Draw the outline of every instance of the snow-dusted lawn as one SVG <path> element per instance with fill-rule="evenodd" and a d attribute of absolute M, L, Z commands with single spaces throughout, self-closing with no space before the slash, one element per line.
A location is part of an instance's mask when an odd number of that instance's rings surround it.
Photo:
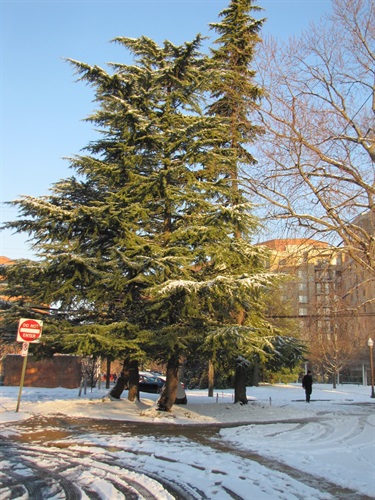
<path fill-rule="evenodd" d="M 340 385 L 335 390 L 325 385 L 314 385 L 311 404 L 305 403 L 304 392 L 300 385 L 248 387 L 249 405 L 233 405 L 233 391 L 215 391 L 215 398 L 208 398 L 205 391 L 187 391 L 188 405 L 174 406 L 172 415 L 160 414 L 154 408 L 158 395 L 142 394 L 141 402 L 131 404 L 125 399 L 118 401 L 101 401 L 106 389 L 96 389 L 78 398 L 78 390 L 31 388 L 23 388 L 19 413 L 15 412 L 19 387 L 0 387 L 0 433 L 9 439 L 16 431 L 16 422 L 36 415 L 51 416 L 58 414 L 87 418 L 145 422 L 171 423 L 175 425 L 221 423 L 239 423 L 238 426 L 222 429 L 219 435 L 220 441 L 245 452 L 254 452 L 266 458 L 283 463 L 318 478 L 322 478 L 343 488 L 348 488 L 358 493 L 358 498 L 365 495 L 375 499 L 375 400 L 370 398 L 371 387 Z M 116 459 L 156 474 L 161 470 L 160 460 L 168 458 L 173 465 L 163 469 L 163 475 L 173 475 L 205 492 L 206 498 L 228 499 L 216 485 L 225 486 L 243 499 L 343 498 L 329 495 L 308 483 L 291 477 L 287 474 L 238 455 L 219 451 L 179 437 L 158 438 L 147 435 L 117 434 L 109 437 L 98 434 L 94 437 L 88 433 L 74 440 L 74 446 L 81 450 L 90 447 L 90 460 L 95 462 L 95 454 L 103 455 L 103 447 L 116 447 Z M 111 498 L 111 492 L 103 486 L 99 494 L 103 498 Z M 170 498 L 165 491 L 158 494 L 159 499 Z M 135 456 L 134 450 L 143 451 Z"/>

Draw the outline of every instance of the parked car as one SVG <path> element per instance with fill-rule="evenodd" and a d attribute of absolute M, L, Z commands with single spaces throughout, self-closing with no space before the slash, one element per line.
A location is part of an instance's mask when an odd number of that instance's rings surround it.
<path fill-rule="evenodd" d="M 162 379 L 156 376 L 153 373 L 143 372 L 139 374 L 139 392 L 154 393 L 160 394 L 165 383 Z"/>

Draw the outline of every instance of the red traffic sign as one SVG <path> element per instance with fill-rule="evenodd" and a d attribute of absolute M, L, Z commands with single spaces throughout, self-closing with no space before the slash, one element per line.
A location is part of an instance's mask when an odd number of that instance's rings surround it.
<path fill-rule="evenodd" d="M 41 336 L 43 323 L 41 320 L 37 320 L 21 318 L 19 322 L 17 337 L 17 341 L 24 342 L 34 343 L 39 342 Z"/>

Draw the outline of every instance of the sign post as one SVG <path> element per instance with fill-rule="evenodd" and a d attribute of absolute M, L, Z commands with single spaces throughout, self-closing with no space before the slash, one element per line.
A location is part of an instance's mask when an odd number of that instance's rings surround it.
<path fill-rule="evenodd" d="M 20 405 L 22 390 L 23 388 L 26 370 L 29 344 L 32 343 L 39 343 L 42 331 L 43 322 L 39 320 L 27 319 L 23 318 L 19 320 L 19 324 L 17 334 L 17 342 L 23 342 L 21 354 L 24 357 L 19 390 L 16 412 L 18 412 Z"/>

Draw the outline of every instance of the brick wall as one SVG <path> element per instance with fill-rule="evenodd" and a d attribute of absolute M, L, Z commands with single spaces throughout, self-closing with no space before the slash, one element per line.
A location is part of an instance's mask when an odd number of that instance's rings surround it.
<path fill-rule="evenodd" d="M 81 366 L 79 357 L 66 355 L 57 355 L 52 358 L 43 360 L 36 361 L 32 356 L 28 356 L 27 364 L 24 383 L 24 387 L 41 387 L 52 388 L 56 387 L 73 388 L 78 388 L 81 380 Z M 3 368 L 4 386 L 19 386 L 21 378 L 24 357 L 17 355 L 7 355 L 3 360 Z"/>

